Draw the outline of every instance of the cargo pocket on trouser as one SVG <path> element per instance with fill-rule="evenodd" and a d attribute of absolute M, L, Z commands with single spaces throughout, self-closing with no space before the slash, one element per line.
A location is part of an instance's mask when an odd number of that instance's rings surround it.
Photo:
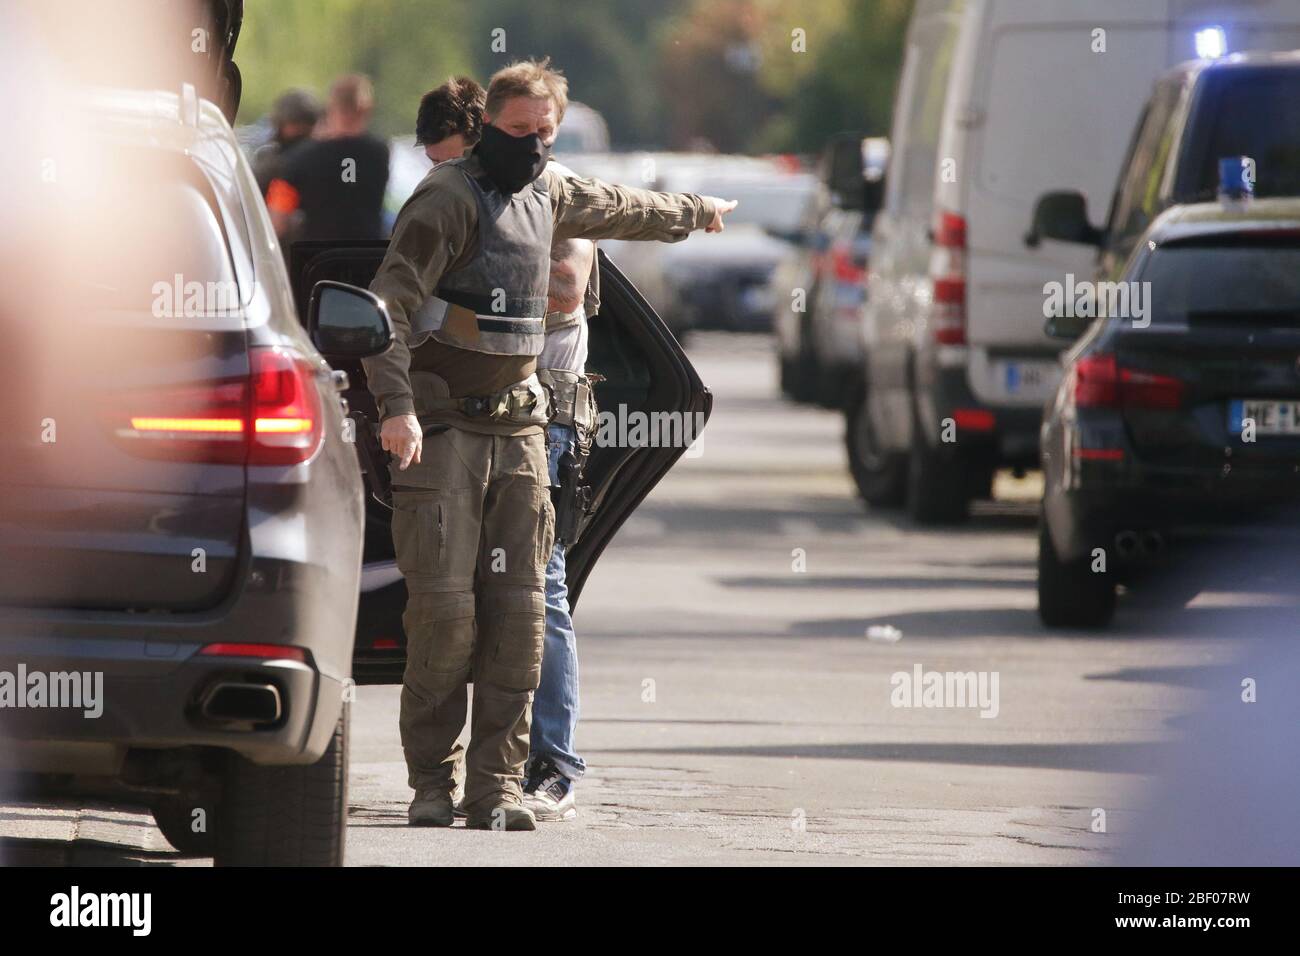
<path fill-rule="evenodd" d="M 404 576 L 408 594 L 403 623 L 407 639 L 406 688 L 423 700 L 442 699 L 454 688 L 467 681 L 474 648 L 475 626 L 474 572 L 479 529 L 474 489 L 413 489 L 394 492 L 393 536 L 398 565 Z"/>
<path fill-rule="evenodd" d="M 483 587 L 478 608 L 478 647 L 475 655 L 474 680 L 509 690 L 535 690 L 540 682 L 545 619 L 544 592 L 540 589 L 506 585 Z"/>
<path fill-rule="evenodd" d="M 404 576 L 439 574 L 443 566 L 443 552 L 446 540 L 447 506 L 444 493 L 432 490 L 395 490 L 392 495 L 393 501 L 392 532 L 396 562 Z"/>

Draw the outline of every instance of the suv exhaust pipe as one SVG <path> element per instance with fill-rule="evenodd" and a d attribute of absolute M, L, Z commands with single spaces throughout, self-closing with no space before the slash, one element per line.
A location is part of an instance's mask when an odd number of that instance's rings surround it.
<path fill-rule="evenodd" d="M 1143 532 L 1140 538 L 1139 550 L 1144 558 L 1155 559 L 1163 553 L 1165 546 L 1163 535 L 1155 531 Z"/>
<path fill-rule="evenodd" d="M 1118 533 L 1115 537 L 1115 546 L 1118 556 L 1123 559 L 1131 559 L 1137 554 L 1140 547 L 1140 540 L 1138 534 L 1130 529 Z"/>
<path fill-rule="evenodd" d="M 283 714 L 282 698 L 279 690 L 274 684 L 220 680 L 210 685 L 202 695 L 199 705 L 199 713 L 205 720 L 224 725 L 244 725 L 243 730 L 278 722 Z"/>

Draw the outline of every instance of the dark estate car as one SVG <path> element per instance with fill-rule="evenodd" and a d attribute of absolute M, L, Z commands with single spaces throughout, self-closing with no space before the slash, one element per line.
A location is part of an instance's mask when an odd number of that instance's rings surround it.
<path fill-rule="evenodd" d="M 240 0 L 209 0 L 212 59 L 179 89 L 70 87 L 52 114 L 77 129 L 76 150 L 47 189 L 5 192 L 6 230 L 23 241 L 2 246 L 9 277 L 0 300 L 13 380 L 7 412 L 14 427 L 0 430 L 0 788 L 28 799 L 93 796 L 149 807 L 167 839 L 182 852 L 214 856 L 218 864 L 337 865 L 343 861 L 347 807 L 348 707 L 353 679 L 400 682 L 406 655 L 399 614 L 405 593 L 393 562 L 387 508 L 366 491 L 353 408 L 374 415 L 358 361 L 387 347 L 392 333 L 382 304 L 363 288 L 384 254 L 384 241 L 296 245 L 292 284 L 256 183 L 231 129 L 241 86 L 232 56 L 242 11 Z M 663 323 L 607 260 L 601 259 L 602 309 L 591 325 L 589 369 L 604 376 L 597 389 L 602 408 L 621 416 L 673 412 L 699 434 L 712 399 Z M 596 448 L 587 468 L 594 495 L 567 562 L 571 602 L 617 529 L 686 448 L 677 446 Z M 37 169 L 44 154 L 40 124 L 18 144 Z M 74 692 L 76 706 L 51 706 L 54 690 Z"/>
<path fill-rule="evenodd" d="M 1127 312 L 1096 319 L 1059 317 L 1049 321 L 1050 333 L 1071 337 L 1088 328 L 1067 356 L 1064 380 L 1045 413 L 1041 438 L 1045 485 L 1038 560 L 1039 613 L 1048 626 L 1100 626 L 1109 620 L 1115 608 L 1117 583 L 1139 587 L 1185 548 L 1261 521 L 1296 502 L 1300 481 L 1300 200 L 1277 199 L 1175 207 L 1161 215 L 1143 236 L 1119 281 L 1129 283 Z"/>

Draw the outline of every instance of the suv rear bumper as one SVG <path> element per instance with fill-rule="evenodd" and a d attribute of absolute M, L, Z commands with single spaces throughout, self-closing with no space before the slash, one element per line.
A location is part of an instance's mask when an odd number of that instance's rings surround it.
<path fill-rule="evenodd" d="M 1063 561 L 1077 559 L 1099 546 L 1110 550 L 1120 532 L 1157 533 L 1171 546 L 1227 536 L 1253 537 L 1264 531 L 1293 534 L 1296 528 L 1294 481 L 1283 477 L 1271 480 L 1245 480 L 1232 487 L 1209 472 L 1155 469 L 1143 471 L 1136 480 L 1123 478 L 1110 463 L 1084 463 L 1079 467 L 1078 487 L 1054 489 L 1049 479 L 1043 506 L 1056 550 Z"/>
<path fill-rule="evenodd" d="M 29 688 L 43 679 L 52 688 L 51 675 L 80 674 L 57 700 L 49 692 L 43 706 L 16 706 L 16 700 L 6 699 L 0 712 L 0 770 L 119 777 L 129 751 L 213 747 L 235 752 L 257 764 L 313 763 L 324 751 L 331 733 L 343 703 L 342 682 L 321 673 L 308 654 L 306 661 L 199 654 L 203 644 L 124 638 L 82 637 L 9 633 L 0 638 L 0 669 L 15 686 L 21 672 Z M 202 704 L 214 688 L 223 683 L 273 688 L 278 700 L 278 717 L 256 721 L 218 720 Z M 94 701 L 65 693 L 72 686 L 95 697 Z M 29 689 L 24 703 L 36 702 Z"/>

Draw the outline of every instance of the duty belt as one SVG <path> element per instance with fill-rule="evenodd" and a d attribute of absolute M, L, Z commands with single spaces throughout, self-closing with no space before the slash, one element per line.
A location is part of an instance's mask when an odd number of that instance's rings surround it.
<path fill-rule="evenodd" d="M 526 379 L 491 395 L 453 398 L 436 398 L 420 400 L 421 411 L 457 411 L 471 418 L 484 417 L 501 422 L 517 424 L 546 424 L 550 419 L 550 406 L 547 389 L 539 382 L 539 376 L 535 374 Z"/>
<path fill-rule="evenodd" d="M 589 443 L 596 424 L 596 404 L 591 380 L 585 375 L 562 369 L 539 369 L 536 377 L 550 392 L 552 404 L 551 423 L 573 427 L 584 445 Z"/>

